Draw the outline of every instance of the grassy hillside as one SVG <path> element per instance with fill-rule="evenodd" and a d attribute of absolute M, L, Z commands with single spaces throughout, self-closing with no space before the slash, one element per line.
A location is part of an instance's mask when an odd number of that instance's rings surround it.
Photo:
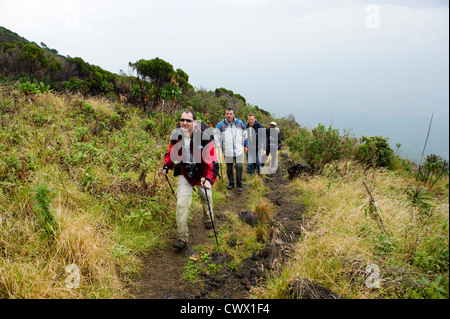
<path fill-rule="evenodd" d="M 0 228 L 0 298 L 48 298 L 71 297 L 99 298 L 124 297 L 126 293 L 125 286 L 129 279 L 138 272 L 141 262 L 138 256 L 142 253 L 151 251 L 167 240 L 166 234 L 173 226 L 173 215 L 166 212 L 173 210 L 173 202 L 167 200 L 167 190 L 154 175 L 161 164 L 161 157 L 167 145 L 146 130 L 151 119 L 137 109 L 129 108 L 125 111 L 122 105 L 112 103 L 96 98 L 86 99 L 71 95 L 41 94 L 33 101 L 10 86 L 0 86 Z M 67 289 L 61 277 L 66 278 L 65 271 L 67 266 L 73 264 L 78 265 L 85 281 L 81 289 Z"/>
<path fill-rule="evenodd" d="M 51 92 L 37 95 L 26 94 L 18 86 L 2 84 L 0 91 L 0 298 L 130 298 L 129 286 L 139 277 L 145 255 L 161 247 L 175 234 L 175 204 L 166 182 L 157 175 L 167 144 L 167 132 L 175 123 L 176 114 L 147 113 L 137 108 L 103 98 Z M 346 298 L 431 298 L 448 297 L 448 177 L 441 179 L 428 191 L 422 187 L 431 185 L 416 180 L 403 162 L 396 163 L 392 169 L 380 168 L 370 169 L 348 156 L 323 166 L 314 176 L 296 178 L 291 187 L 292 198 L 304 203 L 308 213 L 308 222 L 291 261 L 281 272 L 270 275 L 266 285 L 253 290 L 254 297 L 285 298 L 287 286 L 293 278 L 305 278 L 329 288 Z M 383 289 L 368 289 L 365 285 L 366 267 L 371 264 L 378 265 Z M 362 180 L 367 182 L 384 217 L 385 229 L 381 228 L 363 187 Z M 300 130 L 287 118 L 283 129 L 290 138 L 305 139 L 308 132 Z M 70 289 L 72 271 L 71 264 L 77 265 L 82 275 L 79 289 Z M 214 197 L 215 203 L 220 203 L 226 189 L 217 185 Z M 258 189 L 250 189 L 249 197 L 258 198 Z M 302 160 L 292 146 L 291 157 Z M 261 180 L 251 180 L 256 185 L 261 185 Z M 255 234 L 248 233 L 251 241 Z"/>

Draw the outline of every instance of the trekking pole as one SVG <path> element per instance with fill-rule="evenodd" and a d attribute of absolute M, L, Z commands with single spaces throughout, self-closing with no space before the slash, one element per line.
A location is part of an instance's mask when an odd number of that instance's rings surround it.
<path fill-rule="evenodd" d="M 217 153 L 218 157 L 219 167 L 220 173 L 218 175 L 220 180 L 223 182 L 222 177 L 222 153 L 221 148 L 220 150 L 218 146 L 217 150 L 218 149 Z"/>
<path fill-rule="evenodd" d="M 205 194 L 208 206 L 213 229 L 217 245 L 217 246 L 219 250 L 219 244 L 217 234 L 215 228 L 214 222 L 213 219 L 210 205 L 207 193 L 207 190 L 204 186 Z M 205 178 L 201 178 L 201 179 L 202 187 L 205 181 Z"/>
<path fill-rule="evenodd" d="M 168 178 L 167 174 L 163 175 L 165 176 L 168 183 L 176 200 L 177 200 L 176 194 L 175 193 Z"/>

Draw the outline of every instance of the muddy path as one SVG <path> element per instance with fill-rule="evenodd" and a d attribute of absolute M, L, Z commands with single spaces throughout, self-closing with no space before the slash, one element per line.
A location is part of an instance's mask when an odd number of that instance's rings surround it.
<path fill-rule="evenodd" d="M 205 230 L 200 213 L 195 214 L 190 225 L 190 241 L 188 247 L 180 252 L 171 246 L 171 241 L 161 250 L 146 258 L 143 273 L 135 287 L 134 298 L 143 299 L 244 299 L 249 297 L 251 287 L 263 285 L 267 272 L 279 270 L 292 253 L 295 242 L 299 239 L 304 221 L 302 216 L 303 208 L 301 204 L 293 200 L 289 192 L 289 181 L 286 174 L 287 160 L 282 160 L 276 173 L 274 174 L 263 175 L 264 181 L 269 190 L 263 196 L 273 203 L 274 220 L 270 237 L 262 249 L 254 253 L 252 257 L 245 260 L 238 269 L 232 269 L 225 267 L 213 275 L 206 272 L 200 274 L 198 280 L 194 282 L 182 278 L 185 264 L 189 258 L 195 258 L 195 251 L 189 248 L 201 245 L 211 245 L 212 241 L 208 236 L 212 235 L 213 230 Z M 221 218 L 220 212 L 226 210 L 236 214 L 247 210 L 250 199 L 246 197 L 246 192 L 238 193 L 235 189 L 230 191 L 225 204 L 214 207 L 217 225 L 215 229 L 219 229 L 227 221 Z M 210 254 L 211 261 L 218 264 L 227 260 L 227 255 L 219 251 Z M 230 243 L 221 243 L 221 245 L 230 245 Z"/>

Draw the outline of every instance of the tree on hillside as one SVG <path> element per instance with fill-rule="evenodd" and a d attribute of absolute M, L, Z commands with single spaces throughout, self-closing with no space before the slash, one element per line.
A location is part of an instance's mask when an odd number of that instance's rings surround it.
<path fill-rule="evenodd" d="M 141 81 L 146 82 L 151 81 L 153 89 L 153 94 L 155 101 L 159 101 L 161 99 L 162 89 L 166 84 L 170 83 L 171 77 L 175 72 L 171 64 L 157 57 L 150 60 L 146 60 L 142 59 L 134 63 L 129 62 L 130 67 L 136 70 L 138 77 Z"/>
<path fill-rule="evenodd" d="M 86 62 L 80 57 L 76 57 L 74 58 L 67 58 L 66 63 L 73 66 L 74 71 L 75 69 L 75 74 L 72 74 L 69 81 L 73 82 L 74 78 L 78 78 L 81 82 L 81 87 L 76 89 L 82 89 L 83 92 L 87 90 L 92 94 L 106 93 L 116 89 L 114 84 L 119 80 L 119 76 L 108 71 L 104 70 L 98 66 L 92 65 Z"/>
<path fill-rule="evenodd" d="M 15 43 L 23 45 L 30 44 L 31 42 L 20 36 L 16 33 L 1 26 L 0 27 L 0 43 L 3 42 Z"/>
<path fill-rule="evenodd" d="M 381 136 L 376 136 L 370 137 L 362 136 L 361 143 L 356 151 L 356 156 L 360 162 L 364 163 L 369 167 L 383 167 L 392 168 L 392 164 L 394 159 L 394 151 L 390 147 L 388 142 L 388 138 L 384 138 Z"/>
<path fill-rule="evenodd" d="M 214 92 L 216 97 L 218 98 L 222 98 L 224 105 L 222 106 L 226 107 L 230 106 L 234 108 L 237 115 L 239 114 L 241 108 L 246 105 L 246 101 L 244 97 L 242 95 L 234 93 L 233 91 L 223 88 L 216 88 L 215 92 Z"/>
<path fill-rule="evenodd" d="M 179 86 L 179 88 L 183 90 L 184 93 L 190 89 L 194 89 L 192 85 L 188 83 L 189 79 L 189 77 L 187 73 L 182 70 L 183 69 L 178 68 L 176 71 L 176 81 L 178 82 Z"/>
<path fill-rule="evenodd" d="M 42 69 L 47 67 L 48 61 L 44 54 L 43 50 L 36 46 L 31 44 L 23 45 L 19 58 L 19 60 L 24 62 L 26 69 L 28 74 L 34 75 L 37 70 Z"/>

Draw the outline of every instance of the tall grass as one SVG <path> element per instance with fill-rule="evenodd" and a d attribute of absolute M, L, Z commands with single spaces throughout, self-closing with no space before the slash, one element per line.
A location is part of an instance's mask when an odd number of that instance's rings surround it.
<path fill-rule="evenodd" d="M 299 197 L 306 205 L 311 221 L 304 226 L 302 237 L 296 248 L 296 254 L 288 267 L 278 274 L 272 275 L 268 282 L 267 289 L 254 291 L 257 297 L 276 298 L 286 298 L 288 283 L 296 277 L 305 278 L 332 290 L 345 298 L 448 298 L 448 254 L 449 248 L 448 221 L 448 188 L 444 194 L 433 194 L 432 215 L 420 215 L 407 194 L 407 189 L 415 182 L 412 176 L 385 170 L 378 170 L 376 182 L 369 185 L 381 211 L 386 227 L 386 232 L 381 228 L 375 215 L 366 214 L 368 199 L 362 183 L 364 177 L 358 167 L 354 166 L 353 170 L 344 176 L 329 176 L 324 175 L 297 179 L 292 183 L 292 194 Z M 370 265 L 375 265 L 380 270 L 379 277 L 380 288 L 375 288 L 366 282 L 372 273 L 366 268 Z"/>
<path fill-rule="evenodd" d="M 142 256 L 163 245 L 173 230 L 174 208 L 162 181 L 157 177 L 156 172 L 166 145 L 158 145 L 159 138 L 145 130 L 148 116 L 137 109 L 124 107 L 101 98 L 85 98 L 81 96 L 44 93 L 30 100 L 12 87 L 0 86 L 0 298 L 123 298 L 129 296 L 128 286 L 140 272 L 142 264 Z M 74 264 L 79 272 L 80 280 L 78 288 L 66 284 L 70 274 L 65 268 Z M 145 181 L 138 178 L 146 170 Z"/>

